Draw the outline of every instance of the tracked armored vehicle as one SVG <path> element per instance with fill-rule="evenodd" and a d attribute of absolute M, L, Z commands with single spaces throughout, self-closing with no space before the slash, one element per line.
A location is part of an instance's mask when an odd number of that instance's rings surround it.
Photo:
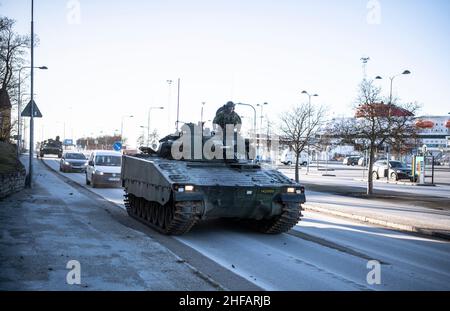
<path fill-rule="evenodd" d="M 199 221 L 212 218 L 230 218 L 243 220 L 259 231 L 270 234 L 286 232 L 299 222 L 301 215 L 301 204 L 305 202 L 304 188 L 276 170 L 264 168 L 247 159 L 234 156 L 232 160 L 222 159 L 205 159 L 203 154 L 199 160 L 185 156 L 178 159 L 173 158 L 173 147 L 186 133 L 174 134 L 161 139 L 158 151 L 146 147 L 143 154 L 123 155 L 121 176 L 125 193 L 125 204 L 129 215 L 165 234 L 172 235 L 180 235 L 186 233 Z M 189 134 L 192 142 L 203 145 L 209 140 L 214 139 L 214 135 L 207 136 L 202 134 L 200 139 L 193 134 Z M 249 146 L 247 142 L 245 152 L 248 156 Z M 214 144 L 214 148 L 220 148 L 220 144 Z M 188 150 L 192 155 L 194 147 Z M 180 150 L 188 148 L 182 146 Z"/>
<path fill-rule="evenodd" d="M 57 135 L 56 140 L 50 139 L 46 140 L 41 143 L 40 148 L 38 154 L 39 157 L 43 158 L 46 154 L 57 155 L 59 159 L 60 158 L 62 157 L 63 151 L 62 143 L 59 139 L 59 135 L 58 137 Z"/>

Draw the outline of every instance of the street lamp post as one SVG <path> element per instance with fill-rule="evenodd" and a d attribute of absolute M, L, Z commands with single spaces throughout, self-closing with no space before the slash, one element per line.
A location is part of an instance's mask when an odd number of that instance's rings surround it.
<path fill-rule="evenodd" d="M 389 120 L 391 116 L 391 109 L 393 93 L 393 80 L 397 77 L 403 75 L 408 75 L 412 73 L 408 70 L 404 70 L 402 73 L 389 77 L 390 81 L 390 86 L 389 105 Z M 388 144 L 387 149 L 387 174 L 386 178 L 388 182 L 389 180 L 389 173 L 390 163 L 389 156 L 390 158 L 389 152 L 390 154 L 389 146 Z M 377 76 L 375 79 L 382 80 L 380 79 L 384 79 L 380 76 Z"/>
<path fill-rule="evenodd" d="M 310 135 L 311 127 L 311 119 L 310 121 L 311 115 L 311 98 L 313 97 L 317 97 L 320 95 L 316 94 L 310 94 L 306 91 L 305 90 L 301 92 L 301 94 L 305 94 L 307 95 L 309 99 L 308 104 L 308 132 L 307 130 L 308 136 Z M 310 148 L 309 141 L 309 137 L 306 137 L 307 141 L 308 152 L 307 153 L 307 173 L 305 174 L 309 174 L 310 155 Z"/>
<path fill-rule="evenodd" d="M 202 102 L 201 113 L 201 119 L 202 129 L 203 127 L 203 119 L 204 107 L 206 103 L 207 102 Z"/>
<path fill-rule="evenodd" d="M 238 105 L 247 106 L 252 108 L 254 113 L 253 122 L 253 135 L 257 136 L 256 135 L 256 121 L 257 115 L 255 107 L 253 105 L 244 103 L 236 103 L 236 105 Z M 259 146 L 257 149 L 258 152 L 259 148 L 258 150 Z M 257 155 L 258 157 L 258 154 Z"/>
<path fill-rule="evenodd" d="M 260 124 L 259 135 L 258 133 L 260 140 L 259 138 L 257 149 L 258 151 L 259 161 L 261 161 L 262 155 L 261 157 L 259 150 L 260 152 L 261 139 L 262 133 L 263 115 L 263 107 L 269 104 L 266 102 L 262 104 L 257 104 L 258 107 L 260 107 Z"/>
<path fill-rule="evenodd" d="M 123 126 L 124 118 L 132 118 L 135 116 L 131 115 L 125 115 L 121 117 L 121 123 L 120 138 L 123 146 Z"/>
<path fill-rule="evenodd" d="M 161 110 L 165 108 L 163 107 L 149 107 L 148 115 L 147 134 L 147 147 L 151 146 L 150 145 L 150 118 L 151 110 L 154 109 L 161 109 Z"/>
<path fill-rule="evenodd" d="M 23 66 L 25 67 L 21 67 L 18 71 L 19 82 L 18 83 L 18 122 L 17 139 L 17 143 L 18 157 L 20 154 L 20 143 L 21 123 L 21 101 L 22 103 L 21 96 L 21 73 L 23 69 L 29 69 L 32 67 L 28 66 Z M 49 68 L 45 66 L 37 66 L 39 67 L 34 67 L 34 68 L 43 70 L 47 70 Z"/>
<path fill-rule="evenodd" d="M 256 118 L 257 118 L 256 114 L 256 110 L 254 106 L 250 104 L 242 103 L 236 103 L 236 105 L 238 105 L 247 106 L 252 108 L 254 112 L 253 125 L 253 129 L 255 135 L 256 133 Z"/>

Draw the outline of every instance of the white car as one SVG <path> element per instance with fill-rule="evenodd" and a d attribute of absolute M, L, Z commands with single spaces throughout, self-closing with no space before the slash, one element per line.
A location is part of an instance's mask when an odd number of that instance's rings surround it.
<path fill-rule="evenodd" d="M 120 152 L 110 151 L 95 151 L 90 155 L 87 167 L 86 168 L 86 184 L 90 185 L 94 188 L 100 185 L 112 185 L 116 186 L 120 185 L 121 177 L 121 169 L 122 155 Z"/>

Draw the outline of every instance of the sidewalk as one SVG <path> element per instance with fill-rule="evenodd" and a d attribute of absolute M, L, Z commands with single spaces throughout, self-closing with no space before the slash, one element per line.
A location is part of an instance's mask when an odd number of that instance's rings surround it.
<path fill-rule="evenodd" d="M 313 211 L 356 220 L 398 230 L 419 233 L 443 238 L 450 239 L 450 210 L 440 209 L 434 209 L 413 205 L 389 203 L 383 200 L 367 199 L 356 198 L 322 192 L 318 192 L 308 191 L 306 197 L 308 202 L 303 206 L 307 210 Z"/>
<path fill-rule="evenodd" d="M 39 162 L 34 160 L 35 186 L 0 201 L 0 290 L 180 290 L 184 291 L 201 290 L 221 290 L 219 286 L 146 234 L 133 228 L 138 225 L 127 216 L 124 210 L 112 207 L 110 203 L 77 187 L 73 187 L 61 180 Z M 71 268 L 66 267 L 71 260 L 76 260 L 80 263 L 81 285 L 68 285 L 66 278 Z"/>

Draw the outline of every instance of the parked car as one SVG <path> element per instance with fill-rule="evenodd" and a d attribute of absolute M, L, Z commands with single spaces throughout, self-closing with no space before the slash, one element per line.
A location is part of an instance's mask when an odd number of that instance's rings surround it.
<path fill-rule="evenodd" d="M 112 151 L 95 151 L 90 155 L 86 171 L 86 184 L 90 185 L 94 188 L 100 185 L 111 185 L 116 186 L 120 185 L 121 167 L 122 155 L 120 152 Z"/>
<path fill-rule="evenodd" d="M 295 164 L 295 153 L 292 151 L 288 150 L 284 150 L 281 155 L 280 158 L 280 162 L 285 165 L 290 165 Z M 308 162 L 308 158 L 307 154 L 302 152 L 300 155 L 299 161 L 299 165 L 304 166 L 306 166 Z"/>
<path fill-rule="evenodd" d="M 367 161 L 366 157 L 361 157 L 358 161 L 358 166 L 365 166 L 367 165 Z"/>
<path fill-rule="evenodd" d="M 376 162 L 375 161 L 372 172 L 373 179 L 386 178 L 388 175 L 391 180 L 395 180 L 404 179 L 408 179 L 412 181 L 414 179 L 411 174 L 411 169 L 409 168 L 399 161 L 392 161 L 394 160 L 389 161 L 389 173 L 387 167 L 387 160 L 380 160 Z"/>
<path fill-rule="evenodd" d="M 344 165 L 351 166 L 349 165 L 354 166 L 358 164 L 358 160 L 362 157 L 358 156 L 348 156 L 344 158 L 343 163 Z"/>
<path fill-rule="evenodd" d="M 74 171 L 79 172 L 83 172 L 86 170 L 87 162 L 88 162 L 86 157 L 83 153 L 77 152 L 67 152 L 62 155 L 60 162 L 59 170 L 63 172 L 72 172 Z"/>

